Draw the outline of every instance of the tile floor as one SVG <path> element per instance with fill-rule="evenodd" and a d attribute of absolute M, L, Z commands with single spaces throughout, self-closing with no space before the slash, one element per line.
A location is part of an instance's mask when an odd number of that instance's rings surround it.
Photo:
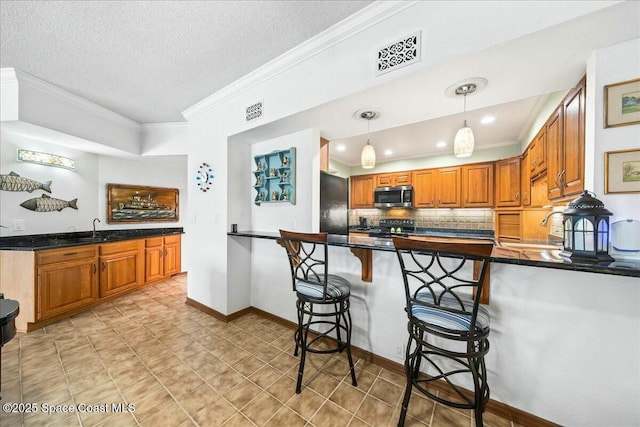
<path fill-rule="evenodd" d="M 67 319 L 27 334 L 19 334 L 2 348 L 1 404 L 31 412 L 13 413 L 0 408 L 0 423 L 3 427 L 56 425 L 63 426 L 219 426 L 396 426 L 405 377 L 360 359 L 356 361 L 357 387 L 351 385 L 345 354 L 308 356 L 302 394 L 294 394 L 298 360 L 293 355 L 293 330 L 253 314 L 248 315 L 229 323 L 222 322 L 185 304 L 187 275 L 180 275 L 154 285 L 146 287 Z M 414 392 L 406 425 L 429 426 L 473 426 L 469 411 L 458 411 L 435 403 Z M 511 422 L 486 413 L 485 424 L 494 427 L 513 426 Z M 76 408 L 75 412 L 62 412 L 66 408 Z"/>

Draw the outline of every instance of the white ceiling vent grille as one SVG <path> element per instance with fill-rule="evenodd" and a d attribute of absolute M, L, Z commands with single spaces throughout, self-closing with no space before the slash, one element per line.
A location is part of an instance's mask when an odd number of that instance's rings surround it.
<path fill-rule="evenodd" d="M 392 43 L 379 49 L 377 53 L 377 76 L 420 61 L 420 56 L 421 30 L 417 32 Z"/>
<path fill-rule="evenodd" d="M 247 107 L 246 108 L 246 121 L 248 122 L 261 118 L 263 115 L 263 101 L 259 101 Z"/>

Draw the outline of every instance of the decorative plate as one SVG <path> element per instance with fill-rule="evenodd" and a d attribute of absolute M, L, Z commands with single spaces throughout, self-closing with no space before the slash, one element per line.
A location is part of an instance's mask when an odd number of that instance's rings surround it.
<path fill-rule="evenodd" d="M 200 165 L 196 174 L 196 178 L 197 184 L 199 188 L 202 192 L 206 192 L 210 189 L 213 182 L 214 175 L 211 167 L 208 163 L 204 162 Z"/>

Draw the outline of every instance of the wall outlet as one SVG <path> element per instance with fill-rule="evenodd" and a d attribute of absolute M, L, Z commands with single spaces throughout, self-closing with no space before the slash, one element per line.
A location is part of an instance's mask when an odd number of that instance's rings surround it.
<path fill-rule="evenodd" d="M 404 356 L 404 345 L 397 345 L 395 350 L 396 352 L 396 356 L 403 358 Z"/>
<path fill-rule="evenodd" d="M 24 220 L 13 220 L 13 230 L 16 231 L 24 231 L 25 229 L 25 225 Z"/>

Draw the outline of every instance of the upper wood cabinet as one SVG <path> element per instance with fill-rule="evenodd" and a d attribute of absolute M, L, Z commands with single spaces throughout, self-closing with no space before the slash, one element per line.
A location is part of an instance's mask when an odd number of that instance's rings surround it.
<path fill-rule="evenodd" d="M 547 123 L 547 151 L 548 196 L 551 200 L 579 194 L 584 188 L 584 153 L 586 79 L 584 76 L 579 84 L 569 92 L 557 110 Z"/>
<path fill-rule="evenodd" d="M 412 171 L 404 171 L 406 172 L 387 173 L 375 175 L 376 179 L 376 187 L 388 187 L 395 186 L 412 185 Z"/>
<path fill-rule="evenodd" d="M 530 150 L 526 150 L 524 154 L 521 159 L 521 206 L 531 206 L 531 169 L 530 165 L 531 155 L 532 154 Z"/>
<path fill-rule="evenodd" d="M 412 180 L 414 189 L 414 207 L 419 208 L 442 207 L 461 207 L 461 166 L 446 168 L 418 170 L 413 172 Z"/>
<path fill-rule="evenodd" d="M 350 209 L 367 208 L 374 208 L 374 203 L 373 196 L 375 185 L 375 175 L 362 175 L 358 176 L 354 176 L 350 177 Z"/>
<path fill-rule="evenodd" d="M 546 170 L 547 166 L 546 160 L 547 158 L 546 126 L 546 124 L 538 133 L 531 144 L 528 150 L 529 156 L 529 166 L 528 166 L 531 177 L 535 177 Z"/>
<path fill-rule="evenodd" d="M 494 207 L 494 162 L 482 163 L 466 165 L 462 166 L 462 207 Z"/>
<path fill-rule="evenodd" d="M 515 157 L 503 160 L 496 162 L 496 180 L 495 191 L 496 207 L 516 207 L 521 205 L 520 197 L 521 185 L 520 186 L 521 176 L 521 161 L 520 157 Z"/>

